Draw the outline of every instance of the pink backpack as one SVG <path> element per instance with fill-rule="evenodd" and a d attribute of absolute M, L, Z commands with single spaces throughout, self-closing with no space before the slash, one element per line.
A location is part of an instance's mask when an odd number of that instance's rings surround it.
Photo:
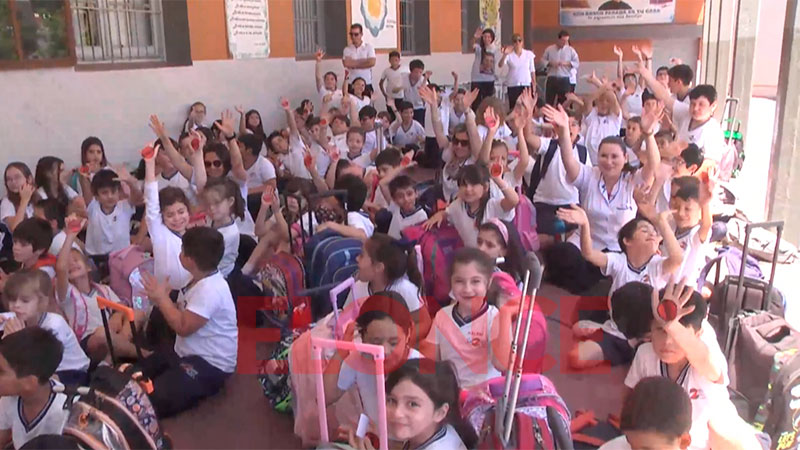
<path fill-rule="evenodd" d="M 456 251 L 464 245 L 457 231 L 453 226 L 444 224 L 439 227 L 426 231 L 419 225 L 406 228 L 402 233 L 408 239 L 417 241 L 421 249 L 423 265 L 423 276 L 424 292 L 429 313 L 433 317 L 440 308 L 450 303 L 450 282 L 448 273 Z"/>
<path fill-rule="evenodd" d="M 520 200 L 515 210 L 515 215 L 513 223 L 519 234 L 522 245 L 526 252 L 533 252 L 539 250 L 539 243 L 538 234 L 536 230 L 536 211 L 534 205 L 528 197 L 524 195 L 521 186 L 517 189 Z"/>
<path fill-rule="evenodd" d="M 137 268 L 150 259 L 139 245 L 132 245 L 118 251 L 112 252 L 109 256 L 109 285 L 124 304 L 131 305 L 132 289 L 130 281 L 130 275 Z"/>

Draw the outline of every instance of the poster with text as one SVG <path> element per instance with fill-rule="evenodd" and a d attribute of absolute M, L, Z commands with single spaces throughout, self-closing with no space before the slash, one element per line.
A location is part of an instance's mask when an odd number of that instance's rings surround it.
<path fill-rule="evenodd" d="M 265 58 L 269 56 L 269 28 L 267 0 L 225 0 L 226 20 L 228 36 L 229 51 L 234 59 L 242 59 Z"/>
<path fill-rule="evenodd" d="M 371 45 L 376 49 L 398 49 L 398 29 L 397 4 L 395 0 L 351 0 L 351 8 L 352 24 L 357 23 L 363 25 L 363 40 Z"/>
<path fill-rule="evenodd" d="M 592 26 L 615 25 L 630 25 L 668 23 L 674 22 L 675 12 L 675 0 L 560 0 L 560 25 L 565 26 Z"/>
<path fill-rule="evenodd" d="M 499 0 L 480 0 L 479 5 L 479 15 L 482 29 L 486 29 L 489 28 L 493 30 L 499 42 L 499 38 L 502 34 L 501 26 L 500 7 Z"/>

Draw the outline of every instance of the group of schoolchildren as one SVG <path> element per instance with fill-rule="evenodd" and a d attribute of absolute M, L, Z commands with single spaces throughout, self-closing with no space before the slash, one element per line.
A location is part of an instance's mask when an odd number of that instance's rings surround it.
<path fill-rule="evenodd" d="M 4 175 L 6 194 L 0 205 L 2 315 L 0 319 L 0 446 L 12 441 L 17 448 L 39 434 L 53 432 L 67 417 L 51 387 L 57 384 L 86 384 L 94 366 L 111 363 L 98 297 L 122 302 L 108 284 L 109 256 L 135 243 L 153 254 L 153 273 L 141 274 L 148 302 L 136 311 L 136 326 L 167 336 L 145 346 L 145 359 L 135 362 L 153 382 L 152 402 L 160 418 L 178 414 L 219 391 L 237 366 L 236 285 L 254 275 L 274 254 L 297 252 L 296 233 L 329 231 L 364 242 L 355 279 L 344 306 L 358 311 L 343 337 L 385 347 L 386 405 L 390 438 L 410 449 L 474 448 L 478 437 L 459 415 L 459 393 L 506 372 L 526 264 L 523 246 L 514 219 L 521 197 L 528 196 L 536 209 L 536 225 L 548 281 L 580 294 L 610 278 L 605 309 L 575 323 L 570 365 L 581 369 L 603 363 L 630 364 L 621 423 L 625 437 L 604 448 L 753 448 L 756 433 L 741 425 L 727 395 L 727 365 L 706 317 L 706 301 L 693 288 L 711 238 L 715 167 L 723 150 L 723 132 L 713 114 L 718 103 L 713 85 L 692 86 L 693 70 L 681 64 L 652 71 L 648 50 L 633 48 L 640 62 L 631 68 L 620 67 L 617 79 L 586 77 L 596 89 L 583 98 L 570 92 L 562 104 L 546 105 L 535 87 L 516 90 L 511 109 L 498 99 L 460 86 L 456 75 L 451 92 L 431 83 L 422 60 L 411 61 L 408 71 L 401 70 L 400 53 L 392 52 L 379 86 L 388 111 L 377 113 L 367 81 L 320 70 L 324 53 L 317 52 L 318 114 L 309 99 L 294 110 L 287 99 L 280 99 L 287 127 L 268 133 L 258 111 L 236 107 L 240 123 L 228 109 L 210 123 L 204 103 L 193 103 L 176 141 L 156 115 L 149 119 L 156 141 L 144 151 L 137 171 L 109 165 L 101 139 L 89 136 L 81 146 L 81 167 L 69 171 L 57 157 L 42 157 L 33 172 L 22 162 L 8 163 Z M 416 226 L 432 233 L 445 222 L 455 228 L 463 243 L 448 270 L 452 301 L 431 317 L 424 299 L 417 255 L 403 231 Z M 375 430 L 378 415 L 375 379 L 369 361 L 356 352 L 338 351 L 330 358 L 323 382 L 329 405 L 355 387 Z M 114 313 L 107 323 L 116 356 L 133 359 L 137 354 L 126 317 Z M 312 200 L 314 192 L 344 189 L 347 197 Z M 657 313 L 662 302 L 674 302 L 678 313 L 666 318 Z M 423 193 L 416 188 L 433 172 L 436 183 Z M 350 441 L 360 449 L 373 446 L 350 433 Z M 543 319 L 533 323 L 546 336 Z"/>

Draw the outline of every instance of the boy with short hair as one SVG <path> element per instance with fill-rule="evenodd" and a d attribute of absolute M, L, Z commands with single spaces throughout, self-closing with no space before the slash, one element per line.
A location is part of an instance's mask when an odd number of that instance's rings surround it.
<path fill-rule="evenodd" d="M 153 381 L 153 391 L 149 397 L 159 417 L 168 417 L 193 407 L 201 400 L 217 393 L 236 369 L 238 346 L 238 333 L 236 312 L 228 283 L 217 269 L 224 252 L 224 241 L 220 232 L 208 227 L 195 227 L 186 231 L 182 238 L 181 264 L 191 275 L 191 280 L 187 286 L 180 290 L 176 304 L 170 298 L 170 285 L 145 272 L 143 281 L 149 298 L 162 313 L 167 324 L 177 335 L 173 352 L 157 352 L 141 361 L 142 372 Z"/>
<path fill-rule="evenodd" d="M 341 205 L 347 208 L 347 225 L 329 221 L 320 224 L 317 229 L 317 233 L 326 229 L 330 229 L 338 233 L 343 236 L 354 238 L 365 241 L 373 235 L 375 226 L 371 221 L 368 214 L 362 211 L 363 206 L 367 196 L 367 186 L 361 178 L 354 175 L 349 174 L 343 175 L 336 179 L 334 189 L 338 190 L 342 189 L 347 191 L 346 205 Z"/>
<path fill-rule="evenodd" d="M 678 450 L 686 450 L 691 442 L 690 430 L 691 426 L 692 406 L 688 395 L 679 385 L 659 376 L 654 376 L 641 379 L 624 403 L 620 420 L 620 428 L 624 435 L 612 440 L 601 446 L 600 450 L 649 449 Z"/>
<path fill-rule="evenodd" d="M 399 108 L 398 102 L 403 99 L 403 82 L 402 78 L 403 72 L 401 68 L 401 54 L 397 51 L 391 51 L 388 57 L 390 66 L 383 71 L 379 84 L 379 88 L 385 99 L 392 121 L 396 120 L 392 111 L 391 104 Z"/>
<path fill-rule="evenodd" d="M 670 202 L 670 208 L 673 212 L 672 216 L 674 225 L 673 230 L 684 255 L 681 267 L 677 273 L 679 279 L 697 280 L 703 265 L 698 263 L 704 254 L 704 247 L 709 241 L 713 219 L 709 205 L 712 197 L 713 182 L 700 182 L 698 178 L 689 176 L 676 179 L 680 188 L 673 192 Z M 662 254 L 668 254 L 667 249 L 662 245 Z"/>
<path fill-rule="evenodd" d="M 341 159 L 346 160 L 363 168 L 365 168 L 372 164 L 373 159 L 376 157 L 377 151 L 371 152 L 365 152 L 364 149 L 367 134 L 363 128 L 354 126 L 349 128 L 346 135 L 346 139 L 348 151 L 341 155 Z"/>
<path fill-rule="evenodd" d="M 52 255 L 57 255 L 60 251 L 63 244 L 66 238 L 66 234 L 64 230 L 65 225 L 66 209 L 63 203 L 54 198 L 39 200 L 34 207 L 34 216 L 45 220 L 50 224 L 54 235 L 48 253 Z M 81 249 L 76 242 L 73 247 L 77 249 Z"/>
<path fill-rule="evenodd" d="M 424 222 L 429 218 L 427 213 L 422 206 L 417 204 L 417 194 L 414 181 L 408 175 L 399 173 L 404 169 L 396 170 L 389 174 L 381 181 L 381 189 L 385 192 L 388 190 L 391 200 L 388 210 L 391 213 L 392 217 L 387 234 L 396 239 L 402 239 L 401 232 L 405 229 L 412 226 L 418 225 Z"/>
<path fill-rule="evenodd" d="M 404 100 L 412 104 L 413 108 L 413 118 L 422 125 L 425 121 L 425 104 L 418 92 L 421 87 L 426 86 L 431 75 L 430 71 L 426 72 L 424 62 L 418 59 L 411 61 L 409 65 L 410 73 L 403 77 L 402 91 Z"/>
<path fill-rule="evenodd" d="M 397 110 L 400 116 L 390 125 L 389 134 L 391 138 L 392 144 L 398 147 L 405 147 L 409 145 L 421 145 L 425 140 L 425 130 L 422 124 L 414 119 L 414 110 L 411 103 L 402 100 L 398 102 Z"/>
<path fill-rule="evenodd" d="M 673 171 L 674 177 L 694 176 L 703 165 L 705 158 L 703 150 L 694 144 L 688 144 L 686 148 L 681 151 L 680 156 L 673 158 Z"/>
<path fill-rule="evenodd" d="M 638 155 L 641 153 L 641 148 L 643 141 L 642 137 L 641 120 L 641 116 L 632 116 L 626 120 L 626 132 L 623 140 L 625 144 L 628 163 L 631 167 L 637 168 L 641 166 L 641 163 Z"/>
<path fill-rule="evenodd" d="M 14 230 L 12 235 L 13 243 L 13 256 L 15 261 L 21 265 L 23 269 L 38 269 L 43 271 L 48 274 L 51 278 L 55 278 L 55 257 L 47 252 L 52 243 L 53 235 L 51 226 L 46 220 L 36 217 L 32 217 L 21 221 Z"/>
<path fill-rule="evenodd" d="M 362 154 L 368 154 L 372 153 L 370 161 L 374 158 L 380 150 L 386 147 L 386 136 L 381 135 L 381 143 L 378 142 L 378 135 L 376 123 L 377 115 L 377 110 L 369 104 L 360 110 L 358 114 L 358 123 L 353 125 L 361 128 L 364 133 L 364 142 L 362 150 Z"/>
<path fill-rule="evenodd" d="M 53 387 L 59 384 L 51 379 L 62 360 L 63 346 L 53 333 L 37 326 L 32 326 L 18 331 L 3 338 L 0 344 L 0 397 L 0 447 L 5 448 L 12 443 L 14 448 L 22 448 L 27 442 L 40 435 L 61 435 L 71 410 L 64 406 L 68 398 L 65 394 L 53 392 Z"/>
<path fill-rule="evenodd" d="M 690 66 L 683 64 L 678 64 L 668 69 L 667 73 L 668 77 L 667 86 L 672 94 L 673 98 L 680 102 L 688 104 L 689 100 L 687 97 L 691 89 L 691 85 L 694 78 L 694 73 Z"/>

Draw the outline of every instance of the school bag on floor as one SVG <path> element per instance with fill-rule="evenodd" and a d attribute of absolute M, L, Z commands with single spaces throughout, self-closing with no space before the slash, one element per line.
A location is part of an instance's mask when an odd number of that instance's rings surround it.
<path fill-rule="evenodd" d="M 437 311 L 450 303 L 450 285 L 449 272 L 456 250 L 464 246 L 458 232 L 452 225 L 443 224 L 439 227 L 425 231 L 421 225 L 409 227 L 402 231 L 402 235 L 406 238 L 417 242 L 420 247 L 422 259 L 423 291 L 426 297 L 426 303 L 431 317 L 435 317 Z"/>
<path fill-rule="evenodd" d="M 264 395 L 276 411 L 282 413 L 291 414 L 293 401 L 292 392 L 291 381 L 289 373 L 289 361 L 291 345 L 297 337 L 301 334 L 301 330 L 298 329 L 282 339 L 277 345 L 273 351 L 270 358 L 261 362 L 258 368 L 258 378 L 263 390 Z"/>
<path fill-rule="evenodd" d="M 310 266 L 306 265 L 308 272 L 308 288 L 317 288 L 327 286 L 333 286 L 350 277 L 357 271 L 357 263 L 356 258 L 361 254 L 363 243 L 358 239 L 342 237 L 327 230 L 315 236 L 325 235 L 311 252 Z M 319 295 L 312 296 L 311 301 L 312 316 L 315 320 L 331 312 L 331 305 L 327 293 L 323 292 Z"/>
<path fill-rule="evenodd" d="M 796 348 L 777 353 L 771 370 L 769 386 L 765 400 L 759 408 L 754 423 L 755 427 L 771 437 L 773 450 L 781 450 L 796 449 L 800 443 L 800 349 Z"/>
<path fill-rule="evenodd" d="M 259 281 L 263 289 L 265 295 L 269 296 L 269 303 L 271 307 L 259 311 L 259 319 L 256 323 L 265 323 L 281 330 L 282 337 L 292 334 L 292 329 L 303 328 L 306 324 L 297 322 L 299 310 L 310 307 L 307 297 L 298 297 L 298 293 L 305 288 L 305 271 L 301 259 L 294 255 L 283 252 L 278 252 L 271 256 L 269 260 L 264 261 L 256 277 Z"/>
<path fill-rule="evenodd" d="M 142 265 L 149 261 L 149 273 L 153 273 L 152 264 L 152 258 L 144 252 L 143 248 L 137 245 L 131 245 L 123 249 L 109 254 L 109 286 L 125 304 L 132 305 L 132 291 L 131 276 L 137 272 Z"/>

